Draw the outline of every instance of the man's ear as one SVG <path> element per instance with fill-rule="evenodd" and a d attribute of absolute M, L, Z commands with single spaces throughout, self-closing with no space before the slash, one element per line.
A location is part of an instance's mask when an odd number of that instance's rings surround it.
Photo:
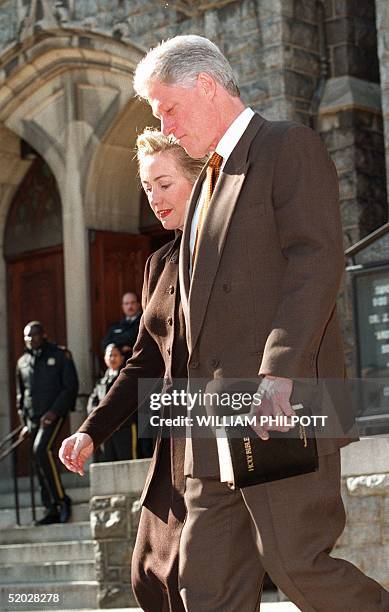
<path fill-rule="evenodd" d="M 197 77 L 197 85 L 200 89 L 203 94 L 204 95 L 211 100 L 212 100 L 215 95 L 216 91 L 216 82 L 212 76 L 204 72 L 200 72 Z"/>

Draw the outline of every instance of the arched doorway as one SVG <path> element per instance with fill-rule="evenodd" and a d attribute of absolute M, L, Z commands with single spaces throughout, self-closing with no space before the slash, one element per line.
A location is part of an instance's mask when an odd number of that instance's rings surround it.
<path fill-rule="evenodd" d="M 13 198 L 5 224 L 4 255 L 6 262 L 7 274 L 8 335 L 11 402 L 11 426 L 15 427 L 19 423 L 15 403 L 15 383 L 14 376 L 16 361 L 24 351 L 23 328 L 29 320 L 40 320 L 43 324 L 49 339 L 61 344 L 66 344 L 66 331 L 63 252 L 62 241 L 62 206 L 56 181 L 47 163 L 37 154 Z M 19 463 L 22 466 L 26 465 L 27 451 L 23 448 Z M 20 474 L 25 473 L 22 467 Z"/>

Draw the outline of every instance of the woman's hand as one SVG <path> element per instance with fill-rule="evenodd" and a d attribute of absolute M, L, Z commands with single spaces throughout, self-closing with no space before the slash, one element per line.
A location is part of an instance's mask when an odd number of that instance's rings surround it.
<path fill-rule="evenodd" d="M 83 467 L 85 462 L 93 453 L 93 440 L 87 433 L 75 433 L 63 441 L 59 453 L 59 457 L 63 464 L 71 471 L 76 472 L 82 476 L 84 473 Z"/>

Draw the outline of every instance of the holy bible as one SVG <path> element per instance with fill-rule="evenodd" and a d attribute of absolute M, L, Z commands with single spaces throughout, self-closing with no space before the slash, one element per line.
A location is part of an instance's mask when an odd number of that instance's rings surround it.
<path fill-rule="evenodd" d="M 316 471 L 319 466 L 316 441 L 312 423 L 304 426 L 298 423 L 287 432 L 269 431 L 270 438 L 266 441 L 259 438 L 250 425 L 235 425 L 217 428 L 216 434 L 220 471 L 220 478 L 222 482 L 227 482 L 231 489 L 247 487 Z M 291 406 L 299 417 L 312 417 L 310 410 L 300 404 Z M 301 419 L 305 422 L 311 419 Z"/>

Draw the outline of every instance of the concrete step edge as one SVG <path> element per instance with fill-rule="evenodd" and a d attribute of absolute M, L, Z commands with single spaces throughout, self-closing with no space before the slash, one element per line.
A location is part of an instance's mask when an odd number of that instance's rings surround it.
<path fill-rule="evenodd" d="M 24 564 L 18 564 L 18 568 L 26 567 L 24 568 L 36 567 L 54 566 L 75 565 L 95 565 L 94 559 L 87 560 L 83 559 L 73 561 L 67 560 L 47 561 L 43 561 L 35 563 L 32 562 Z M 0 572 L 6 569 L 15 567 L 15 564 L 9 563 L 3 563 L 5 564 L 0 563 Z"/>
<path fill-rule="evenodd" d="M 60 473 L 63 484 L 66 489 L 71 488 L 78 488 L 89 487 L 90 483 L 89 473 L 86 473 L 84 477 L 66 471 Z M 14 488 L 13 480 L 10 478 L 0 481 L 0 496 L 3 494 L 13 494 Z M 18 477 L 18 488 L 19 492 L 30 492 L 30 481 L 29 477 Z M 36 491 L 39 487 L 39 483 L 37 478 L 34 479 L 35 489 Z"/>
<path fill-rule="evenodd" d="M 0 530 L 0 545 L 25 543 L 52 542 L 58 542 L 60 541 L 67 542 L 76 538 L 79 540 L 91 539 L 91 532 L 90 521 L 84 521 L 70 522 L 62 524 L 56 523 L 52 525 L 45 525 L 39 526 L 31 524 L 29 525 L 11 526 L 4 530 Z"/>
<path fill-rule="evenodd" d="M 90 496 L 90 487 L 80 487 L 74 488 L 66 489 L 66 494 L 73 500 L 73 504 L 89 502 Z M 14 496 L 12 493 L 4 493 L 0 495 L 0 509 L 10 509 L 15 507 Z M 19 507 L 26 507 L 31 506 L 31 497 L 29 492 L 19 492 Z M 40 498 L 39 489 L 37 489 L 35 493 L 35 498 L 38 506 Z"/>
<path fill-rule="evenodd" d="M 61 547 L 72 545 L 83 544 L 83 545 L 88 544 L 93 544 L 95 540 L 89 539 L 87 540 L 71 540 L 67 541 L 47 542 L 20 543 L 12 544 L 13 543 L 5 544 L 0 544 L 0 551 L 5 550 L 11 548 L 14 550 L 19 548 L 20 550 L 27 547 L 29 548 L 36 547 L 40 547 L 44 546 L 50 548 L 55 546 L 56 547 L 60 546 Z"/>

